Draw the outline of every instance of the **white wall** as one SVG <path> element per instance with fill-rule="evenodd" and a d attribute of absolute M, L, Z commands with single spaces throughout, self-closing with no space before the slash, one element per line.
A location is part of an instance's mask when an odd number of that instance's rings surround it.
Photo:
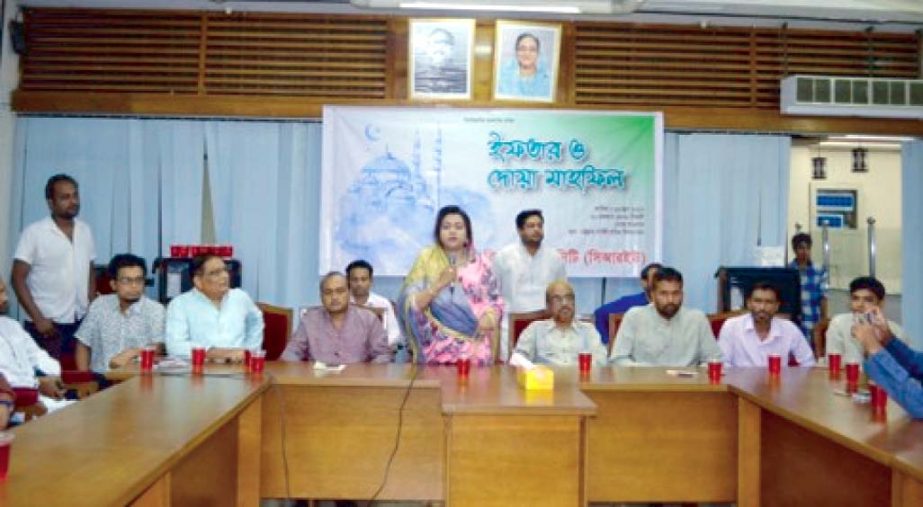
<path fill-rule="evenodd" d="M 835 288 L 847 288 L 849 281 L 856 277 L 868 274 L 867 218 L 872 215 L 876 220 L 877 253 L 876 275 L 884 284 L 889 294 L 899 294 L 901 290 L 901 154 L 899 149 L 877 149 L 872 146 L 865 146 L 869 151 L 867 158 L 869 171 L 865 173 L 853 173 L 851 147 L 819 147 L 815 146 L 793 146 L 791 166 L 789 213 L 789 236 L 794 234 L 796 223 L 800 223 L 814 238 L 813 260 L 817 263 L 822 262 L 821 230 L 811 223 L 814 218 L 814 212 L 809 205 L 809 199 L 815 189 L 858 189 L 858 228 L 854 230 L 830 230 L 831 260 L 831 285 Z M 827 180 L 813 180 L 811 157 L 822 156 L 827 158 Z"/>
<path fill-rule="evenodd" d="M 8 283 L 10 268 L 10 259 L 13 247 L 10 243 L 10 207 L 14 201 L 11 194 L 13 167 L 13 161 L 15 126 L 15 115 L 11 110 L 10 104 L 11 92 L 16 88 L 18 81 L 18 70 L 19 60 L 17 55 L 12 51 L 9 34 L 9 20 L 14 19 L 15 15 L 19 8 L 16 0 L 7 2 L 7 7 L 2 20 L 2 37 L 0 43 L 0 92 L 0 278 Z"/>

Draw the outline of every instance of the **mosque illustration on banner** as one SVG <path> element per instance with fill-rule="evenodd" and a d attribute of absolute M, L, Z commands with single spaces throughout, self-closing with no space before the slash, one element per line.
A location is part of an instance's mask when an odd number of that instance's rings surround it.
<path fill-rule="evenodd" d="M 410 164 L 384 146 L 385 153 L 366 162 L 341 198 L 339 211 L 340 221 L 335 235 L 342 257 L 339 264 L 359 258 L 367 259 L 382 274 L 406 273 L 419 250 L 432 242 L 433 221 L 440 205 L 458 204 L 468 211 L 473 221 L 482 216 L 486 222 L 490 214 L 490 203 L 485 197 L 466 189 L 443 185 L 443 145 L 441 129 L 435 129 L 431 154 L 432 168 L 423 173 L 421 133 L 416 130 Z M 372 127 L 366 127 L 367 141 L 374 142 L 379 140 L 368 135 Z"/>

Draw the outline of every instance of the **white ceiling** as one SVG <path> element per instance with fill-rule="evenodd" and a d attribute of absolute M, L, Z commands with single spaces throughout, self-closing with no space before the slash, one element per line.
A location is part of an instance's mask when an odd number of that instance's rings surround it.
<path fill-rule="evenodd" d="M 923 0 L 644 0 L 635 13 L 621 16 L 594 16 L 585 19 L 607 19 L 630 22 L 654 22 L 746 26 L 777 26 L 785 22 L 792 27 L 808 27 L 858 29 L 874 26 L 876 30 L 892 32 L 914 31 L 923 29 Z M 46 7 L 135 8 L 287 12 L 336 13 L 370 13 L 350 5 L 348 0 L 18 0 L 20 5 Z M 526 17 L 566 19 L 581 19 L 580 16 L 516 15 L 516 17 Z M 410 16 L 442 14 L 446 12 L 401 11 L 401 14 Z M 503 0 L 504 4 L 516 3 L 515 0 Z M 471 11 L 458 13 L 471 17 Z M 490 17 L 503 14 L 491 13 Z"/>

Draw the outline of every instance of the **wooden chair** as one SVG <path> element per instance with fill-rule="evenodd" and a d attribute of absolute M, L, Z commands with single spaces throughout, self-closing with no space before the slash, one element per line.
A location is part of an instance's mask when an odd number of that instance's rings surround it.
<path fill-rule="evenodd" d="M 267 303 L 257 303 L 257 305 L 263 313 L 264 325 L 264 335 L 262 347 L 266 352 L 266 359 L 271 361 L 276 360 L 280 357 L 286 346 L 292 332 L 293 310 L 290 308 L 275 306 Z"/>
<path fill-rule="evenodd" d="M 830 322 L 830 318 L 822 318 L 816 325 L 813 330 L 812 334 L 815 357 L 818 359 L 825 357 L 826 353 L 826 333 L 829 327 Z"/>
<path fill-rule="evenodd" d="M 531 323 L 535 321 L 550 318 L 550 316 L 545 309 L 531 312 L 519 313 L 512 313 L 508 314 L 509 346 L 510 355 L 515 347 L 519 337 L 523 330 Z"/>
<path fill-rule="evenodd" d="M 610 356 L 616 340 L 618 330 L 624 317 L 624 313 L 613 313 L 609 314 L 608 323 L 608 342 L 607 344 L 608 352 Z"/>

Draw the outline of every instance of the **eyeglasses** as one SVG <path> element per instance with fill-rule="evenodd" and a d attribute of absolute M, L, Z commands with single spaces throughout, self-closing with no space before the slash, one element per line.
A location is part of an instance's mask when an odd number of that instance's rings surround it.
<path fill-rule="evenodd" d="M 117 278 L 117 282 L 122 285 L 143 285 L 145 282 L 145 277 L 142 276 L 138 277 L 121 277 Z"/>

